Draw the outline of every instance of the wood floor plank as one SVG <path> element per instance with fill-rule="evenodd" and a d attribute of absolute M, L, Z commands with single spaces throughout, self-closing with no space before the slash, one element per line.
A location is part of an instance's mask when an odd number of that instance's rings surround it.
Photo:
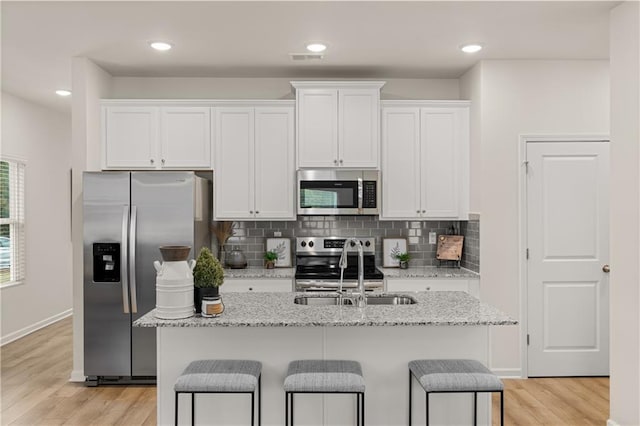
<path fill-rule="evenodd" d="M 87 387 L 80 383 L 69 383 L 68 379 L 72 366 L 72 318 L 66 318 L 19 340 L 6 345 L 0 351 L 1 396 L 0 425 L 56 426 L 61 425 L 85 426 L 94 425 L 151 426 L 157 423 L 156 391 L 154 386 L 113 386 Z M 505 380 L 505 424 L 524 426 L 570 426 L 605 425 L 609 414 L 609 378 L 553 378 L 511 379 Z M 499 425 L 499 397 L 496 393 L 492 398 L 493 414 L 493 425 Z"/>

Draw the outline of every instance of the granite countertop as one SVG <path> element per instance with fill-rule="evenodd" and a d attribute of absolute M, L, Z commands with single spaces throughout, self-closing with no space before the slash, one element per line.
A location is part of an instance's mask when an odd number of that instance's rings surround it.
<path fill-rule="evenodd" d="M 392 268 L 387 268 L 379 267 L 378 269 L 384 274 L 385 278 L 419 278 L 460 279 L 479 278 L 480 274 L 464 268 L 446 268 L 425 266 L 423 267 L 409 267 L 408 269 Z"/>
<path fill-rule="evenodd" d="M 274 279 L 278 278 L 283 279 L 290 279 L 294 278 L 295 272 L 295 268 L 280 268 L 268 269 L 261 267 L 248 267 L 250 268 L 236 269 L 224 268 L 225 278 L 253 278 Z"/>
<path fill-rule="evenodd" d="M 427 292 L 402 293 L 415 298 L 418 303 L 411 305 L 370 305 L 362 309 L 352 306 L 315 306 L 294 304 L 295 295 L 303 295 L 320 298 L 323 294 L 259 292 L 239 293 L 229 293 L 222 295 L 226 310 L 219 318 L 204 318 L 198 315 L 187 319 L 173 320 L 156 319 L 153 310 L 134 322 L 135 327 L 296 327 L 319 326 L 461 326 L 488 325 L 513 325 L 518 323 L 501 311 L 480 301 L 464 292 L 446 291 L 431 291 Z"/>

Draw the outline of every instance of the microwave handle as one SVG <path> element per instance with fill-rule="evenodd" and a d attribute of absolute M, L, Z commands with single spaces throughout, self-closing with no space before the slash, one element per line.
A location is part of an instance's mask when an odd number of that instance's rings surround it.
<path fill-rule="evenodd" d="M 360 210 L 362 210 L 363 206 L 363 180 L 362 178 L 358 178 L 358 204 L 357 208 Z"/>

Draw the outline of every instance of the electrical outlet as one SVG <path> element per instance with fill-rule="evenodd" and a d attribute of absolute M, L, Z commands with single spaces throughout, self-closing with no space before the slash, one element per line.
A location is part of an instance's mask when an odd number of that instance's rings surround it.
<path fill-rule="evenodd" d="M 283 234 L 279 231 L 274 231 L 274 237 L 281 237 L 282 235 Z"/>
<path fill-rule="evenodd" d="M 433 245 L 436 244 L 436 232 L 429 232 L 429 244 Z"/>

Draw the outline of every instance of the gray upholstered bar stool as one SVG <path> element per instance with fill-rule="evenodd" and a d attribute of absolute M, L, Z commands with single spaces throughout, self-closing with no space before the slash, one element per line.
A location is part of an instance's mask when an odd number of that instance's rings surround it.
<path fill-rule="evenodd" d="M 255 398 L 256 388 L 258 392 L 258 425 L 261 425 L 261 362 L 245 360 L 198 360 L 190 363 L 178 378 L 174 386 L 175 396 L 175 425 L 178 425 L 178 405 L 180 393 L 191 393 L 191 424 L 195 425 L 195 394 L 204 393 L 244 393 L 251 394 L 251 425 L 255 425 Z"/>
<path fill-rule="evenodd" d="M 292 426 L 294 421 L 294 393 L 332 393 L 356 394 L 357 402 L 357 425 L 364 425 L 364 417 L 365 409 L 364 400 L 365 384 L 360 364 L 356 361 L 342 360 L 298 360 L 290 362 L 284 383 L 285 397 L 285 425 L 289 426 L 289 419 Z"/>
<path fill-rule="evenodd" d="M 500 392 L 501 408 L 501 425 L 504 425 L 504 401 L 503 394 L 504 386 L 501 380 L 480 362 L 475 360 L 455 359 L 435 359 L 433 360 L 416 360 L 409 362 L 409 426 L 411 426 L 412 406 L 411 376 L 415 377 L 426 393 L 426 425 L 429 426 L 429 393 L 473 393 L 474 409 L 473 413 L 474 425 L 477 425 L 477 392 Z"/>

